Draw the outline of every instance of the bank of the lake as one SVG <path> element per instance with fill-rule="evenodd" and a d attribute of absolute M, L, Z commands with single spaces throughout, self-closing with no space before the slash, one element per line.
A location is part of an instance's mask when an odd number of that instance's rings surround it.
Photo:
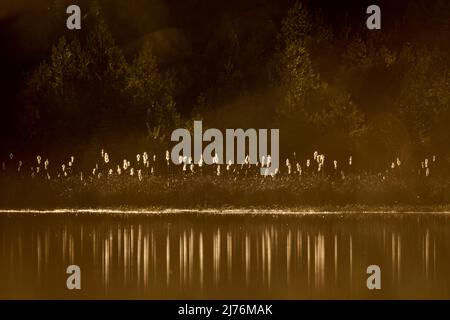
<path fill-rule="evenodd" d="M 147 208 L 151 207 L 208 209 L 213 208 L 264 208 L 285 210 L 287 208 L 322 208 L 326 211 L 335 211 L 343 207 L 343 211 L 368 211 L 363 208 L 410 208 L 414 211 L 442 211 L 441 207 L 446 208 L 450 207 L 450 179 L 438 176 L 429 178 L 419 177 L 386 176 L 364 174 L 348 176 L 344 179 L 329 177 L 306 177 L 301 179 L 290 177 L 265 178 L 257 177 L 235 179 L 231 178 L 208 176 L 165 177 L 157 176 L 145 178 L 141 181 L 130 177 L 112 177 L 103 179 L 87 178 L 83 180 L 72 178 L 61 180 L 40 180 L 0 179 L 0 208 L 10 209 L 19 208 L 107 208 L 130 207 Z"/>

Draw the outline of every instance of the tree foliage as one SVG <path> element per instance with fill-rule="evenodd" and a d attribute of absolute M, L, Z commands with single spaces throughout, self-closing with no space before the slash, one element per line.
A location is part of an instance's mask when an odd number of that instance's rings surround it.
<path fill-rule="evenodd" d="M 27 76 L 25 83 L 25 103 L 27 111 L 24 116 L 25 128 L 30 129 L 23 132 L 33 141 L 48 141 L 52 144 L 65 143 L 79 143 L 87 139 L 95 142 L 117 140 L 131 135 L 146 136 L 150 133 L 154 140 L 156 130 L 161 134 L 173 127 L 177 117 L 175 105 L 172 95 L 174 88 L 174 79 L 170 75 L 159 70 L 156 59 L 153 55 L 150 45 L 144 45 L 133 61 L 129 64 L 109 32 L 105 21 L 98 11 L 93 11 L 87 26 L 87 33 L 68 41 L 63 36 L 53 48 L 50 58 L 41 64 Z M 59 136 L 63 141 L 57 141 Z"/>

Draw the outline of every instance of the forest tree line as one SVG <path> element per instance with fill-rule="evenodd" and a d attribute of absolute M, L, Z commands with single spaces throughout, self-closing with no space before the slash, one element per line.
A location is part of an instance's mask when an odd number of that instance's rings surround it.
<path fill-rule="evenodd" d="M 138 51 L 131 54 L 117 43 L 101 5 L 91 5 L 84 19 L 82 31 L 66 33 L 54 45 L 48 57 L 24 75 L 16 109 L 20 141 L 39 150 L 68 152 L 73 149 L 92 151 L 102 147 L 112 150 L 142 150 L 146 148 L 165 150 L 170 140 L 170 133 L 176 127 L 191 127 L 194 120 L 201 120 L 210 127 L 225 128 L 280 128 L 281 153 L 311 154 L 315 150 L 345 158 L 352 154 L 369 168 L 379 169 L 397 157 L 404 159 L 417 159 L 433 154 L 449 159 L 450 83 L 450 5 L 444 1 L 410 3 L 396 22 L 379 31 L 366 30 L 363 15 L 359 24 L 349 21 L 334 22 L 318 8 L 301 2 L 290 3 L 278 20 L 269 8 L 259 6 L 251 15 L 224 13 L 208 33 L 185 36 L 191 44 L 184 55 L 177 59 L 162 59 L 156 55 L 152 41 L 143 41 Z"/>

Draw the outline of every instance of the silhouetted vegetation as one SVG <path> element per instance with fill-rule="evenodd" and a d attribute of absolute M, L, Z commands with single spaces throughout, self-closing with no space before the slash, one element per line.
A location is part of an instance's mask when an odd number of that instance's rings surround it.
<path fill-rule="evenodd" d="M 208 2 L 161 3 L 174 18 L 151 29 L 145 16 L 154 16 L 150 11 L 138 12 L 143 3 L 129 4 L 131 10 L 140 18 L 139 22 L 129 21 L 143 36 L 129 44 L 126 40 L 131 31 L 118 30 L 125 25 L 117 13 L 127 14 L 104 1 L 84 3 L 83 29 L 79 32 L 55 31 L 53 37 L 60 37 L 44 59 L 27 67 L 22 83 L 10 104 L 4 127 L 9 128 L 1 151 L 6 155 L 11 151 L 19 151 L 29 156 L 39 151 L 57 155 L 76 151 L 83 158 L 92 159 L 100 146 L 119 154 L 138 149 L 164 150 L 168 148 L 170 131 L 175 127 L 191 125 L 193 119 L 203 119 L 206 126 L 221 128 L 251 127 L 280 128 L 281 151 L 285 156 L 297 150 L 299 156 L 307 156 L 317 148 L 333 155 L 340 160 L 351 154 L 359 159 L 365 170 L 378 173 L 393 158 L 416 161 L 433 152 L 444 162 L 450 159 L 449 137 L 450 104 L 449 5 L 447 1 L 404 1 L 397 5 L 384 4 L 382 31 L 370 31 L 365 28 L 365 5 L 341 3 L 338 12 L 333 5 L 323 2 L 284 2 L 267 0 L 262 2 L 217 2 L 213 11 Z M 54 26 L 64 23 L 64 0 L 52 2 L 49 8 Z M 184 16 L 188 8 L 191 21 Z"/>
<path fill-rule="evenodd" d="M 307 159 L 300 159 L 294 154 L 287 158 L 276 172 L 269 176 L 262 176 L 259 171 L 270 166 L 270 157 L 264 157 L 256 164 L 194 164 L 191 158 L 182 159 L 179 164 L 174 165 L 168 155 L 143 153 L 127 159 L 115 158 L 102 149 L 95 162 L 88 164 L 79 163 L 78 158 L 71 156 L 60 164 L 39 155 L 31 163 L 17 159 L 13 153 L 3 162 L 0 174 L 0 207 L 8 208 L 41 207 L 47 208 L 60 207 L 105 207 L 109 206 L 174 207 L 248 207 L 252 206 L 275 207 L 368 205 L 373 206 L 399 206 L 450 205 L 450 191 L 449 168 L 434 155 L 418 163 L 404 163 L 397 157 L 380 172 L 374 173 L 359 169 L 358 161 L 351 156 L 344 162 L 328 159 L 317 151 Z"/>

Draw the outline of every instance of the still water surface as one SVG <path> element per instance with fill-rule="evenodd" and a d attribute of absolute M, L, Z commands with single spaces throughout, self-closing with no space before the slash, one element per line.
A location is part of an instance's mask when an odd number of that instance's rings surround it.
<path fill-rule="evenodd" d="M 373 299 L 386 298 L 439 298 L 450 299 L 450 216 L 443 214 L 373 214 L 241 215 L 180 213 L 156 215 L 64 214 L 18 214 L 0 213 L 0 298 L 25 298 L 98 299 L 102 298 L 175 299 L 248 299 L 351 298 Z M 78 291 L 66 290 L 66 267 L 72 264 L 80 265 L 82 289 Z M 379 265 L 382 273 L 380 291 L 369 291 L 366 286 L 366 268 L 373 264 Z"/>

